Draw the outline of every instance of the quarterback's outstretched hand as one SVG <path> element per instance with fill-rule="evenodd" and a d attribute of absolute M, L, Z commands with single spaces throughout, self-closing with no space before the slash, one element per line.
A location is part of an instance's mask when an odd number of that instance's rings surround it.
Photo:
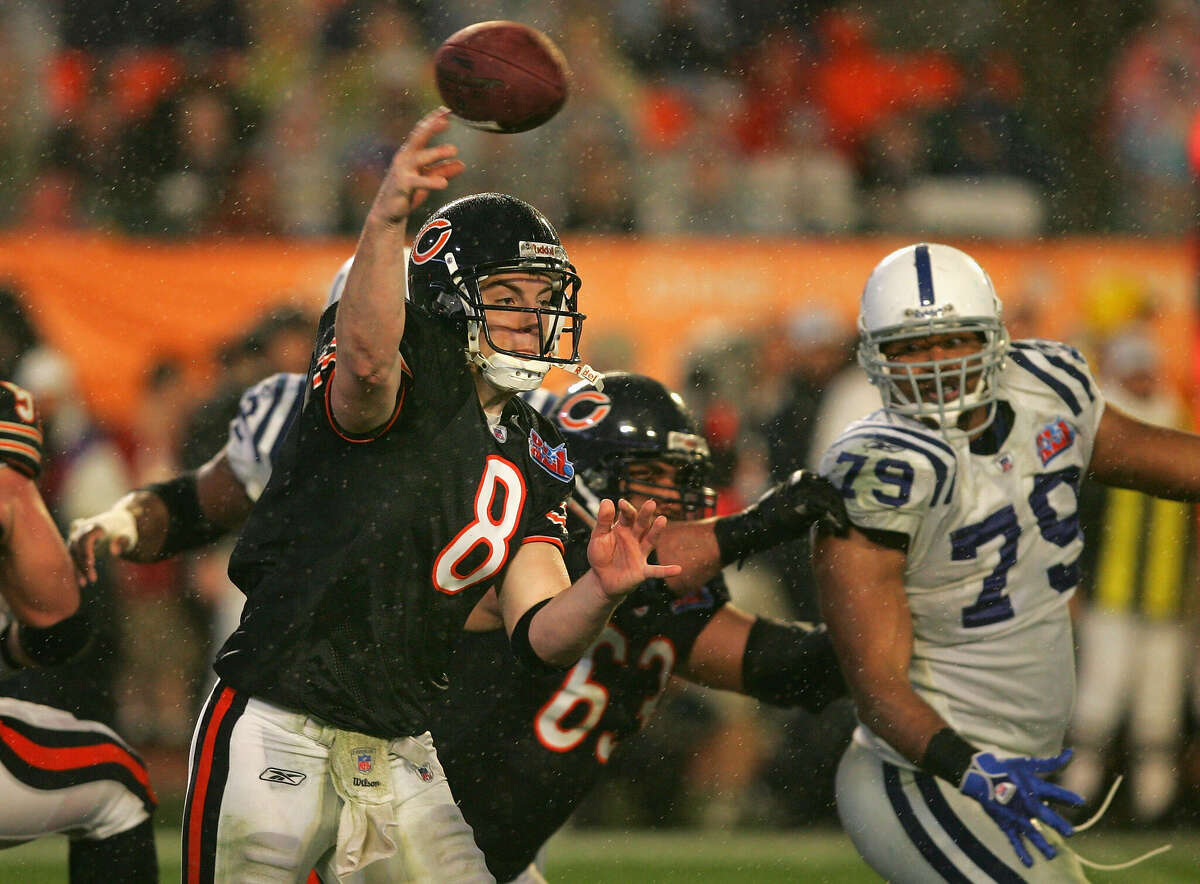
<path fill-rule="evenodd" d="M 980 752 L 974 755 L 960 787 L 963 793 L 977 800 L 1007 836 L 1021 862 L 1027 867 L 1033 866 L 1033 859 L 1021 838 L 1026 838 L 1048 859 L 1054 858 L 1058 853 L 1033 824 L 1033 820 L 1039 820 L 1066 837 L 1074 833 L 1073 826 L 1045 804 L 1048 800 L 1078 806 L 1084 803 L 1082 796 L 1041 779 L 1045 775 L 1057 771 L 1069 762 L 1074 752 L 1067 748 L 1059 756 L 1051 758 L 1034 758 L 1028 757 L 996 758 L 992 753 Z"/>
<path fill-rule="evenodd" d="M 605 594 L 612 598 L 624 596 L 646 579 L 671 577 L 681 573 L 680 565 L 655 565 L 648 563 L 648 557 L 666 524 L 665 517 L 655 515 L 656 503 L 649 499 L 638 511 L 627 501 L 622 498 L 615 507 L 610 499 L 601 501 L 587 550 L 589 564 L 597 577 Z"/>
<path fill-rule="evenodd" d="M 465 165 L 456 159 L 457 149 L 453 144 L 429 145 L 430 139 L 448 127 L 450 110 L 443 107 L 426 114 L 414 127 L 405 142 L 393 157 L 386 175 L 376 196 L 371 212 L 391 224 L 401 224 L 427 197 L 429 191 L 446 189 L 449 181 L 465 170 Z"/>

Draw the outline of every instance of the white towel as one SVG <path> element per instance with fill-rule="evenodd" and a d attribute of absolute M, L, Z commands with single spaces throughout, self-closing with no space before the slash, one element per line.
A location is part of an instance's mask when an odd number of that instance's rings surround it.
<path fill-rule="evenodd" d="M 393 831 L 398 825 L 395 817 L 394 794 L 389 754 L 389 740 L 338 729 L 330 750 L 330 773 L 336 792 L 344 802 L 339 820 L 333 870 L 340 877 L 348 875 L 376 861 L 394 855 L 397 850 L 398 832 Z"/>

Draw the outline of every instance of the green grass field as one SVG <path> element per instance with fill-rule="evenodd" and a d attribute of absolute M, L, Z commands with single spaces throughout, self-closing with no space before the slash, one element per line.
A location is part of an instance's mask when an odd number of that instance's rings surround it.
<path fill-rule="evenodd" d="M 748 881 L 757 884 L 803 881 L 807 884 L 856 884 L 881 880 L 861 863 L 846 837 L 836 830 L 807 830 L 790 833 L 720 832 L 636 832 L 630 831 L 564 831 L 547 846 L 546 873 L 550 881 L 595 884 L 638 882 L 705 884 Z M 1127 884 L 1192 884 L 1200 879 L 1200 832 L 1190 831 L 1146 834 L 1108 831 L 1082 834 L 1071 843 L 1080 854 L 1096 862 L 1121 862 L 1166 842 L 1173 843 L 1174 849 L 1131 870 L 1116 872 L 1089 871 L 1091 881 Z M 66 840 L 54 837 L 0 853 L 0 881 L 4 884 L 66 884 Z M 159 834 L 159 850 L 163 882 L 179 881 L 179 831 L 165 828 Z"/>

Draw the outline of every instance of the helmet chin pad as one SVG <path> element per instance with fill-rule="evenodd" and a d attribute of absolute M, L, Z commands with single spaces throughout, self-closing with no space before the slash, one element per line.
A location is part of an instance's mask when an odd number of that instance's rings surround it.
<path fill-rule="evenodd" d="M 520 359 L 502 354 L 494 354 L 488 357 L 475 350 L 469 354 L 470 362 L 478 367 L 484 378 L 496 388 L 517 393 L 530 391 L 539 388 L 550 367 L 550 363 L 533 359 Z"/>

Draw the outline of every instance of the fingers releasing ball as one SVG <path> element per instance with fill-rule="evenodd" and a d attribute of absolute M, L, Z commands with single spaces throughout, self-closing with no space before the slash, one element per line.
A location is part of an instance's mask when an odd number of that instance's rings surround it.
<path fill-rule="evenodd" d="M 568 93 L 568 69 L 562 52 L 545 34 L 533 28 L 511 21 L 488 21 L 469 26 L 452 35 L 439 47 L 433 58 L 437 88 L 444 102 L 462 122 L 479 129 L 508 134 L 530 130 L 546 122 L 562 108 Z"/>

